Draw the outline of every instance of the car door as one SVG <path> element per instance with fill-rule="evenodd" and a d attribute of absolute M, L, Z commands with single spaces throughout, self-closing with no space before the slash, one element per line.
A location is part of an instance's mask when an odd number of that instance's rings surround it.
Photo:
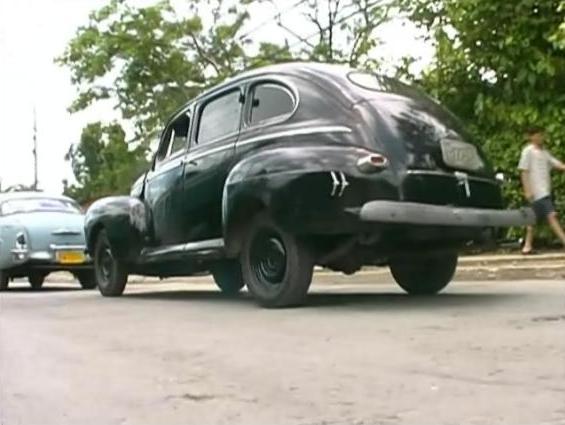
<path fill-rule="evenodd" d="M 184 160 L 188 143 L 188 137 L 190 126 L 190 108 L 186 108 L 172 119 L 163 132 L 158 150 L 154 160 L 153 167 L 147 176 L 145 190 L 145 198 L 152 214 L 152 220 L 154 241 L 158 245 L 168 245 L 183 242 L 183 237 L 178 231 L 182 224 L 182 206 L 179 202 L 179 198 L 182 194 L 183 184 Z"/>
<path fill-rule="evenodd" d="M 187 241 L 196 241 L 221 237 L 222 231 L 221 222 L 222 218 L 221 211 L 223 188 L 226 177 L 229 171 L 240 129 L 243 100 L 243 88 L 239 86 L 233 86 L 218 93 L 213 94 L 201 100 L 195 107 L 195 124 L 193 129 L 189 151 L 184 160 L 183 189 L 183 204 L 184 216 L 183 230 Z"/>

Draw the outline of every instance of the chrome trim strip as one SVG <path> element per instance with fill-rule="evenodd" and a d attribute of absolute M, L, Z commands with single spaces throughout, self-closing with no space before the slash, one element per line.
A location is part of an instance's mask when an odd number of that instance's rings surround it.
<path fill-rule="evenodd" d="M 455 173 L 451 173 L 442 171 L 428 170 L 407 170 L 407 174 L 412 175 L 433 175 L 446 177 L 450 177 L 456 179 L 457 177 Z M 484 177 L 480 177 L 468 175 L 468 180 L 472 180 L 486 182 L 495 185 L 499 185 L 498 181 Z"/>
<path fill-rule="evenodd" d="M 352 132 L 351 128 L 344 126 L 320 126 L 316 127 L 309 127 L 270 133 L 269 134 L 253 137 L 246 140 L 238 140 L 236 143 L 236 147 L 243 146 L 254 143 L 275 138 L 284 137 L 322 133 L 350 133 Z"/>
<path fill-rule="evenodd" d="M 87 246 L 83 245 L 64 245 L 50 244 L 49 247 L 52 251 L 57 251 L 80 250 L 85 251 Z"/>
<path fill-rule="evenodd" d="M 208 155 L 214 154 L 226 150 L 233 149 L 235 141 L 231 143 L 227 143 L 221 146 L 209 149 L 200 149 L 192 155 L 189 152 L 184 159 L 185 163 L 199 159 Z"/>
<path fill-rule="evenodd" d="M 62 228 L 54 231 L 50 234 L 58 236 L 63 235 L 79 235 L 81 234 L 80 230 L 76 230 L 64 228 Z"/>
<path fill-rule="evenodd" d="M 36 260 L 49 261 L 53 260 L 53 256 L 48 252 L 42 251 L 38 252 L 33 252 L 29 255 L 29 259 L 32 260 Z"/>
<path fill-rule="evenodd" d="M 182 163 L 183 159 L 183 155 L 179 154 L 178 156 L 175 156 L 171 158 L 166 162 L 162 163 L 160 167 L 155 170 L 148 173 L 147 179 L 149 180 L 166 172 L 169 171 Z"/>

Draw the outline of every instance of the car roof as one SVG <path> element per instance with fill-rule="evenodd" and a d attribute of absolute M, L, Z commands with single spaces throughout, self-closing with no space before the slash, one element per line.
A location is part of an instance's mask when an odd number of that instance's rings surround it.
<path fill-rule="evenodd" d="M 315 62 L 288 62 L 286 63 L 274 64 L 261 67 L 238 73 L 211 87 L 205 90 L 199 95 L 185 103 L 174 112 L 165 123 L 165 126 L 176 119 L 180 113 L 181 114 L 188 104 L 201 101 L 203 99 L 243 81 L 266 76 L 289 76 L 302 77 L 307 80 L 322 82 L 322 85 L 329 80 L 333 83 L 341 82 L 341 86 L 350 84 L 346 83 L 347 76 L 350 72 L 359 71 L 364 71 L 340 64 L 331 64 Z"/>
<path fill-rule="evenodd" d="M 0 193 L 0 202 L 9 200 L 24 199 L 54 199 L 66 201 L 76 202 L 70 198 L 63 195 L 58 195 L 50 194 L 42 192 L 30 191 L 20 191 L 18 192 L 8 192 Z"/>
<path fill-rule="evenodd" d="M 305 77 L 309 79 L 324 80 L 329 78 L 333 79 L 338 78 L 345 78 L 349 72 L 355 71 L 355 69 L 345 65 L 320 63 L 316 62 L 289 62 L 287 63 L 275 64 L 253 69 L 239 73 L 227 79 L 221 83 L 207 90 L 201 95 L 196 98 L 197 99 L 236 83 L 239 81 L 270 74 L 276 74 L 300 76 Z"/>

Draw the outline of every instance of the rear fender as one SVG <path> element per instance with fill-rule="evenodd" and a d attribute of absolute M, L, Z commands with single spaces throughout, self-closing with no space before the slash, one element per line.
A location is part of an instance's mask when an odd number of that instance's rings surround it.
<path fill-rule="evenodd" d="M 126 196 L 115 196 L 101 199 L 92 204 L 86 212 L 85 223 L 85 233 L 88 251 L 93 254 L 97 236 L 101 230 L 105 229 L 114 256 L 124 261 L 130 262 L 135 260 L 139 254 L 149 234 L 149 212 L 144 203 L 137 198 Z"/>
<path fill-rule="evenodd" d="M 278 145 L 268 149 L 263 149 L 243 159 L 233 167 L 226 180 L 223 192 L 222 207 L 223 234 L 229 252 L 234 228 L 249 222 L 254 212 L 265 208 L 281 226 L 291 231 L 300 231 L 300 217 L 318 210 L 321 214 L 344 210 L 344 208 L 361 205 L 366 196 L 377 195 L 385 199 L 397 198 L 397 175 L 391 170 L 384 171 L 378 175 L 370 176 L 361 174 L 356 164 L 359 159 L 367 154 L 367 150 L 355 146 L 335 144 L 322 144 L 306 141 L 298 146 Z M 376 193 L 365 193 L 366 186 Z M 339 188 L 334 184 L 338 177 Z"/>

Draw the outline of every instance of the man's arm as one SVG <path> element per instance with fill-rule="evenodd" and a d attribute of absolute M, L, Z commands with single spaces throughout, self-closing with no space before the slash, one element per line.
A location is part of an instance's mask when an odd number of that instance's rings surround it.
<path fill-rule="evenodd" d="M 521 170 L 521 180 L 524 193 L 525 196 L 527 200 L 531 200 L 532 198 L 532 193 L 531 189 L 529 185 L 529 171 L 525 170 Z"/>
<path fill-rule="evenodd" d="M 565 171 L 565 164 L 559 160 L 552 156 L 550 156 L 550 159 L 552 167 L 557 169 L 561 171 Z"/>
<path fill-rule="evenodd" d="M 522 150 L 518 166 L 518 168 L 520 171 L 520 176 L 525 197 L 529 202 L 533 196 L 530 185 L 530 176 L 529 172 L 530 168 L 530 149 L 526 148 Z"/>

